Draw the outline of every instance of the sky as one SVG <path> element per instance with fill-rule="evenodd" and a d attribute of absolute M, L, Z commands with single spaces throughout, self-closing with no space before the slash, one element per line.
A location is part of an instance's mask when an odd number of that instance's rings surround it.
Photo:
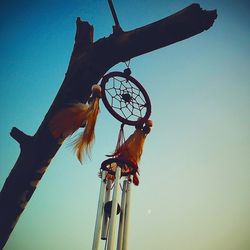
<path fill-rule="evenodd" d="M 151 98 L 154 126 L 146 141 L 140 167 L 140 185 L 132 188 L 131 216 L 129 237 L 129 250 L 250 250 L 250 244 L 250 99 L 250 28 L 249 1 L 201 0 L 199 5 L 208 10 L 217 9 L 218 17 L 211 29 L 189 39 L 141 56 L 131 60 L 132 75 L 142 83 Z M 62 82 L 66 71 L 73 46 L 75 33 L 75 22 L 77 15 L 94 25 L 95 32 L 94 37 L 95 41 L 111 33 L 113 22 L 107 2 L 103 0 L 35 1 L 0 0 L 0 55 L 2 63 L 0 69 L 0 165 L 0 187 L 2 187 L 19 154 L 19 145 L 8 135 L 13 125 L 30 135 L 34 134 L 42 121 Z M 102 103 L 96 130 L 96 138 L 91 157 L 81 166 L 67 144 L 63 145 L 55 157 L 18 222 L 5 248 L 7 250 L 91 250 L 94 228 L 100 181 L 97 175 L 102 161 L 106 159 L 105 154 L 112 152 L 115 146 L 120 124 L 105 109 Z M 173 1 L 153 0 L 124 1 L 114 0 L 121 26 L 126 31 L 151 23 L 181 10 L 193 2 L 187 0 Z M 114 69 L 123 71 L 125 64 L 119 64 Z M 129 127 L 126 131 L 127 138 L 130 132 Z M 99 248 L 104 250 L 104 241 Z"/>

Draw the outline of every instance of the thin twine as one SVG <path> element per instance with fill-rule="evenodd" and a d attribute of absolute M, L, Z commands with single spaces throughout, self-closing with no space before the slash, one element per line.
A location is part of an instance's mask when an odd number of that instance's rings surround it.
<path fill-rule="evenodd" d="M 123 191 L 123 189 L 121 183 L 119 183 L 121 191 Z"/>
<path fill-rule="evenodd" d="M 125 64 L 127 68 L 129 68 L 131 60 L 130 58 L 129 60 L 124 62 L 124 64 Z"/>
<path fill-rule="evenodd" d="M 109 233 L 110 221 L 108 224 L 107 233 L 107 237 L 106 237 L 104 250 L 107 250 L 107 245 Z"/>

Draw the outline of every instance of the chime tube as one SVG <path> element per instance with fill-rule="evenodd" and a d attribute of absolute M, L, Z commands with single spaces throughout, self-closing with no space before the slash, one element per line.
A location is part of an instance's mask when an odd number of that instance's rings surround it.
<path fill-rule="evenodd" d="M 117 166 L 115 176 L 115 183 L 113 192 L 112 203 L 111 215 L 109 229 L 107 246 L 107 250 L 114 250 L 115 232 L 116 221 L 117 211 L 117 205 L 119 186 L 119 182 L 121 174 L 121 168 Z"/>
<path fill-rule="evenodd" d="M 128 233 L 129 225 L 130 213 L 130 209 L 131 193 L 131 183 L 129 182 L 127 186 L 126 202 L 125 211 L 125 219 L 124 228 L 123 241 L 123 245 L 122 250 L 128 250 Z"/>
<path fill-rule="evenodd" d="M 98 250 L 100 238 L 101 232 L 101 222 L 102 222 L 104 202 L 103 202 L 106 189 L 106 185 L 105 180 L 107 172 L 106 171 L 102 171 L 101 183 L 100 188 L 98 204 L 96 220 L 95 226 L 94 237 L 93 241 L 92 250 Z"/>
<path fill-rule="evenodd" d="M 119 225 L 118 237 L 117 244 L 117 250 L 122 250 L 123 242 L 124 229 L 125 217 L 126 198 L 126 197 L 128 181 L 126 180 L 124 180 L 123 183 L 122 195 L 121 204 L 121 209 Z"/>
<path fill-rule="evenodd" d="M 108 229 L 109 219 L 108 215 L 104 212 L 103 216 L 102 225 L 102 229 L 101 238 L 102 240 L 106 240 L 107 238 L 107 233 Z M 108 180 L 106 185 L 106 189 L 104 201 L 104 206 L 106 203 L 106 202 L 110 201 L 111 188 L 112 182 L 109 180 Z"/>

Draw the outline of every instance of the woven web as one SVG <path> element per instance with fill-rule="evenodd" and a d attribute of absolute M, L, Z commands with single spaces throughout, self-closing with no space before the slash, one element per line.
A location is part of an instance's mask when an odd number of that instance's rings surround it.
<path fill-rule="evenodd" d="M 128 120 L 132 121 L 136 121 L 141 118 L 145 116 L 147 109 L 146 105 L 146 101 L 143 94 L 137 86 L 132 82 L 122 77 L 111 77 L 106 84 L 105 90 L 107 99 L 110 105 L 116 113 L 117 113 L 122 117 Z"/>

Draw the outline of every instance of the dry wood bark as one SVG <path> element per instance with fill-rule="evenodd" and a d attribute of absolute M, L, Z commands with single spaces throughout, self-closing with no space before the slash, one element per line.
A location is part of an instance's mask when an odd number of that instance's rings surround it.
<path fill-rule="evenodd" d="M 193 4 L 177 13 L 156 22 L 137 29 L 126 32 L 119 30 L 119 32 L 115 32 L 106 38 L 93 42 L 93 27 L 89 24 L 77 18 L 77 28 L 74 47 L 65 78 L 50 108 L 35 135 L 31 136 L 25 134 L 17 128 L 13 128 L 10 134 L 20 145 L 20 154 L 4 185 L 0 195 L 0 249 L 2 249 L 7 241 L 20 216 L 35 190 L 38 183 L 47 169 L 51 160 L 61 146 L 61 141 L 57 140 L 53 138 L 48 128 L 49 121 L 58 110 L 74 102 L 86 102 L 90 95 L 92 85 L 98 82 L 109 69 L 116 64 L 174 43 L 196 35 L 210 28 L 217 16 L 216 10 L 210 11 L 202 10 L 198 4 Z"/>

